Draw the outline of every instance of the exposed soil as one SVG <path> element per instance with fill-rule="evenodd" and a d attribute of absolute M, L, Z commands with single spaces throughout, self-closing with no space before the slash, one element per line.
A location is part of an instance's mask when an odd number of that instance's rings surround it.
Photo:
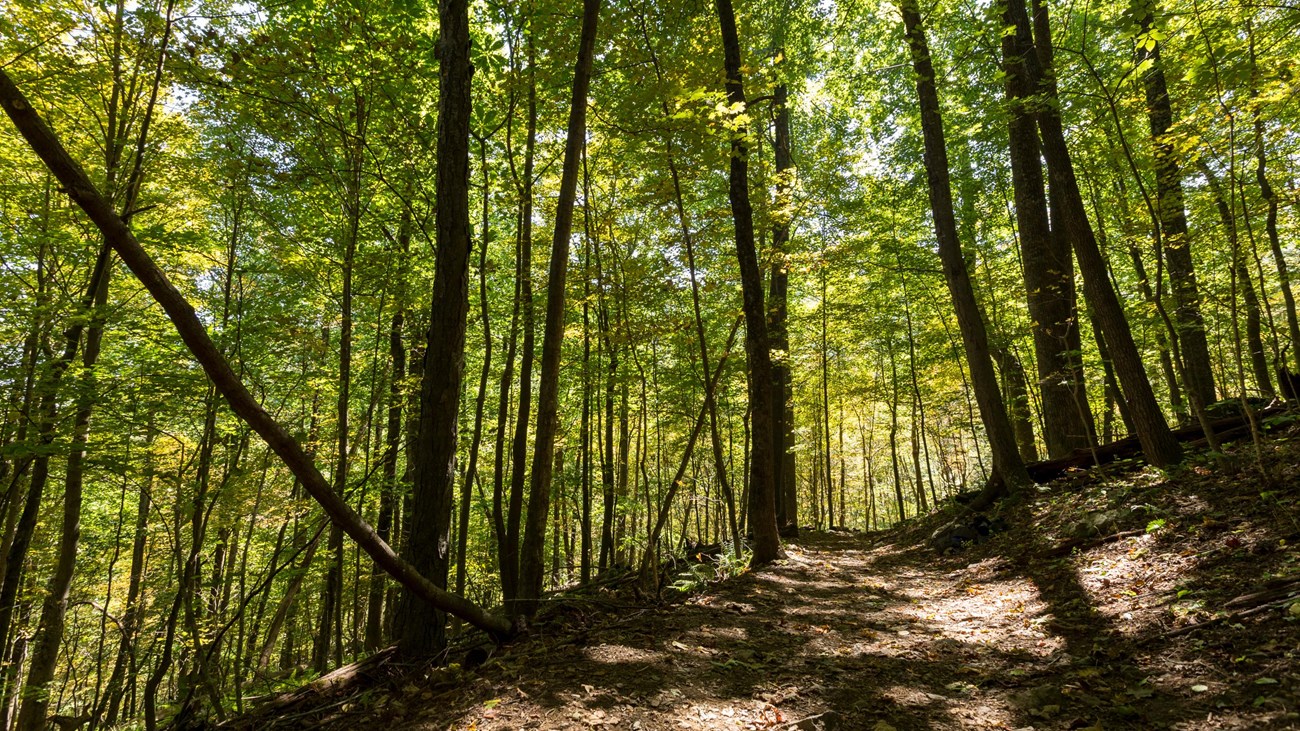
<path fill-rule="evenodd" d="M 1293 433 L 1264 446 L 1269 479 L 1261 479 L 1250 444 L 1237 447 L 1238 471 L 1225 478 L 1201 459 L 1169 477 L 1130 464 L 1064 481 L 1001 511 L 1011 529 L 956 555 L 938 556 L 924 541 L 954 510 L 885 534 L 808 533 L 787 546 L 789 557 L 773 566 L 710 586 L 681 603 L 646 607 L 613 593 L 559 600 L 530 638 L 497 651 L 475 671 L 454 666 L 403 677 L 380 673 L 380 680 L 243 722 L 262 728 L 513 729 L 947 729 L 951 728 L 1058 729 L 1300 729 L 1300 508 L 1300 453 Z M 1088 536 L 1080 517 L 1117 506 L 1132 508 Z"/>

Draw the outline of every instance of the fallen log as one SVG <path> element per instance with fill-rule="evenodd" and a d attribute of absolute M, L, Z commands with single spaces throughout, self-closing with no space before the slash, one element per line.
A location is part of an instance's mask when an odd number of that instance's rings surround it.
<path fill-rule="evenodd" d="M 1091 449 L 1077 449 L 1064 457 L 1026 464 L 1026 468 L 1030 476 L 1036 483 L 1043 484 L 1063 475 L 1072 470 L 1085 470 L 1123 459 L 1141 456 L 1141 448 L 1137 438 L 1131 436 Z M 1229 416 L 1212 421 L 1210 425 L 1216 436 L 1223 440 L 1239 438 L 1250 434 L 1248 419 L 1243 416 Z M 1198 424 L 1174 430 L 1174 435 L 1181 442 L 1194 442 L 1205 439 L 1205 433 Z M 1255 420 L 1261 420 L 1283 412 L 1286 408 L 1282 406 L 1272 406 L 1255 412 Z"/>

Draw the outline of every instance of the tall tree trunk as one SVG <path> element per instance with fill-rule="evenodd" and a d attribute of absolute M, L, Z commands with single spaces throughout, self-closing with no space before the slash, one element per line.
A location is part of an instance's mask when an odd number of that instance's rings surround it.
<path fill-rule="evenodd" d="M 820 283 L 820 355 L 821 425 L 824 466 L 823 478 L 825 483 L 827 499 L 827 527 L 832 529 L 835 525 L 834 485 L 834 473 L 831 449 L 830 435 L 829 376 L 828 335 L 829 317 L 827 291 L 827 271 L 828 264 L 824 259 L 824 253 L 820 267 L 819 277 Z M 781 409 L 774 408 L 774 414 Z"/>
<path fill-rule="evenodd" d="M 906 519 L 905 503 L 902 485 L 902 477 L 899 465 L 898 446 L 897 442 L 899 393 L 897 362 L 892 336 L 888 344 L 891 389 L 889 441 L 891 458 L 892 478 L 899 523 Z"/>
<path fill-rule="evenodd" d="M 1155 0 L 1134 0 L 1133 8 L 1141 29 L 1138 46 L 1139 60 L 1150 62 L 1142 75 L 1154 152 L 1160 240 L 1175 302 L 1174 318 L 1182 357 L 1186 389 L 1205 406 L 1216 400 L 1215 387 L 1187 224 L 1181 173 L 1176 143 L 1169 135 L 1173 119 L 1172 108 L 1161 59 L 1161 45 L 1154 34 Z"/>
<path fill-rule="evenodd" d="M 615 482 L 617 470 L 614 460 L 621 455 L 626 459 L 627 449 L 615 452 L 614 429 L 614 407 L 619 389 L 619 344 L 615 340 L 610 315 L 610 281 L 607 276 L 601 256 L 601 247 L 594 248 L 599 294 L 595 322 L 601 333 L 601 348 L 606 359 L 604 363 L 604 452 L 601 462 L 601 558 L 597 564 L 598 570 L 602 572 L 615 565 Z M 620 446 L 628 445 L 626 440 L 620 442 Z"/>
<path fill-rule="evenodd" d="M 528 58 L 529 87 L 528 91 L 526 144 L 523 179 L 518 186 L 521 199 L 520 244 L 518 265 L 519 297 L 522 313 L 523 338 L 519 382 L 519 407 L 517 413 L 511 453 L 511 482 L 507 505 L 505 555 L 502 559 L 502 590 L 508 613 L 517 614 L 514 604 L 520 589 L 520 528 L 528 463 L 528 440 L 532 400 L 533 372 L 535 356 L 535 310 L 532 277 L 533 184 L 537 119 L 536 89 L 537 84 L 532 32 L 526 29 L 524 41 Z"/>
<path fill-rule="evenodd" d="M 748 129 L 743 126 L 732 132 L 729 180 L 729 195 L 742 288 L 744 313 L 746 322 L 746 346 L 751 418 L 751 432 L 749 488 L 749 526 L 754 538 L 752 561 L 755 565 L 768 564 L 781 556 L 780 539 L 776 519 L 775 468 L 773 416 L 772 368 L 761 274 L 756 250 L 748 178 Z M 727 99 L 734 109 L 745 111 L 747 105 L 743 84 L 741 49 L 731 0 L 715 0 L 723 44 Z"/>
<path fill-rule="evenodd" d="M 931 205 L 940 257 L 960 330 L 977 402 L 990 445 L 994 473 L 980 502 L 988 502 L 1008 491 L 1015 491 L 1030 484 L 1001 395 L 990 354 L 985 324 L 976 299 L 958 237 L 949 178 L 949 168 L 934 71 L 916 0 L 902 0 L 901 6 L 906 34 L 914 67 L 924 141 L 924 155 Z"/>
<path fill-rule="evenodd" d="M 1106 263 L 1089 222 L 1064 136 L 1051 64 L 1052 50 L 1046 5 L 1037 5 L 1036 10 L 1038 34 L 1035 40 L 1036 53 L 1025 57 L 1031 78 L 1048 100 L 1038 111 L 1038 120 L 1051 186 L 1059 192 L 1062 225 L 1074 251 L 1084 282 L 1085 297 L 1107 343 L 1145 457 L 1153 466 L 1166 467 L 1178 463 L 1182 455 L 1181 447 L 1169 428 L 1156 400 L 1122 306 L 1110 281 Z M 1018 26 L 1030 27 L 1023 0 L 1006 0 Z"/>
<path fill-rule="evenodd" d="M 580 520 L 579 575 L 582 585 L 591 581 L 593 563 L 592 548 L 593 510 L 591 486 L 592 397 L 590 299 L 591 295 L 591 254 L 593 246 L 591 191 L 589 183 L 588 158 L 584 147 L 583 160 L 583 226 L 584 230 L 582 264 L 583 272 L 581 399 L 581 417 L 579 441 Z"/>
<path fill-rule="evenodd" d="M 505 359 L 499 384 L 494 455 L 493 490 L 492 514 L 497 543 L 497 557 L 504 598 L 513 594 L 505 594 L 509 583 L 509 591 L 513 592 L 513 583 L 507 582 L 517 568 L 516 551 L 512 548 L 507 529 L 509 506 L 508 486 L 506 482 L 507 457 L 506 438 L 509 430 L 511 391 L 514 381 L 514 368 L 518 343 L 522 294 L 521 277 L 515 277 L 514 297 L 509 331 L 504 337 Z M 516 231 L 516 255 L 522 249 L 522 231 Z M 522 256 L 516 256 L 517 267 Z"/>
<path fill-rule="evenodd" d="M 519 597 L 516 614 L 529 617 L 536 611 L 543 586 L 543 552 L 550 499 L 552 466 L 555 437 L 558 425 L 559 370 L 564 330 L 567 265 L 578 174 L 586 135 L 587 97 L 593 64 L 600 0 L 583 0 L 582 28 L 573 84 L 565 150 L 557 205 L 548 282 L 546 320 L 544 333 L 536 433 L 526 525 L 520 552 L 520 574 Z"/>
<path fill-rule="evenodd" d="M 602 523 L 598 570 L 604 572 L 615 564 L 616 447 L 615 442 L 615 406 L 618 391 L 619 347 L 611 330 L 611 316 L 609 304 L 609 286 L 601 256 L 601 247 L 597 246 L 595 252 L 599 293 L 597 323 L 600 332 L 602 348 L 606 358 L 603 423 L 604 428 L 602 468 Z"/>
<path fill-rule="evenodd" d="M 459 501 L 460 507 L 456 556 L 457 562 L 455 592 L 464 596 L 468 563 L 467 552 L 470 515 L 471 489 L 477 478 L 479 452 L 481 443 L 488 384 L 492 362 L 491 314 L 488 299 L 486 272 L 488 264 L 487 251 L 490 240 L 490 220 L 489 215 L 490 181 L 486 156 L 487 138 L 482 136 L 479 140 L 480 146 L 480 164 L 483 176 L 479 262 L 478 261 L 480 314 L 483 332 L 483 359 L 475 404 L 475 413 L 469 453 L 463 474 Z"/>
<path fill-rule="evenodd" d="M 468 307 L 468 268 L 470 249 L 469 182 L 469 144 L 472 72 L 467 0 L 440 0 L 439 95 L 436 189 L 436 266 L 420 395 L 419 420 L 413 464 L 413 510 L 406 525 L 406 550 L 413 567 L 439 587 L 445 587 L 449 568 L 450 526 L 458 431 L 459 403 L 463 371 Z M 432 607 L 410 591 L 403 596 L 398 643 L 404 653 L 418 657 L 440 651 L 445 643 L 445 617 L 441 609 Z"/>
<path fill-rule="evenodd" d="M 342 288 L 340 300 L 340 317 L 338 396 L 336 406 L 336 447 L 332 489 L 341 496 L 346 492 L 349 464 L 349 412 L 351 385 L 353 325 L 353 272 L 361 213 L 360 193 L 361 175 L 361 148 L 367 111 L 364 98 L 358 95 L 354 98 L 358 135 L 349 145 L 345 205 L 347 218 L 342 265 Z M 335 635 L 341 635 L 341 625 L 343 593 L 343 533 L 339 526 L 331 525 L 328 541 L 328 559 L 318 631 L 313 649 L 313 666 L 318 673 L 324 673 L 332 659 L 335 666 L 342 665 L 342 648 Z"/>
<path fill-rule="evenodd" d="M 781 536 L 794 537 L 798 535 L 798 508 L 796 474 L 796 455 L 794 449 L 795 424 L 788 328 L 789 242 L 792 226 L 790 206 L 793 189 L 794 165 L 791 150 L 790 118 L 787 86 L 783 81 L 776 85 L 773 96 L 774 120 L 774 159 L 776 174 L 776 207 L 772 236 L 773 256 L 769 274 L 768 311 L 770 344 L 773 354 L 773 424 L 775 467 L 774 478 L 777 501 L 777 521 Z"/>
<path fill-rule="evenodd" d="M 1029 105 L 1037 93 L 1024 62 L 1027 55 L 1035 53 L 1028 28 L 1017 27 L 1008 6 L 1003 4 L 1003 23 L 1016 28 L 1016 32 L 1002 34 L 1003 65 L 1009 108 L 1010 161 L 1023 275 L 1039 376 L 1038 383 L 1043 419 L 1043 440 L 1049 459 L 1063 456 L 1075 449 L 1091 446 L 1090 418 L 1078 352 L 1078 318 L 1075 304 L 1073 259 L 1067 238 L 1052 230 L 1040 159 L 1040 142 L 1036 123 Z M 1032 450 L 1025 452 L 1022 438 L 1022 452 L 1027 459 L 1035 459 Z"/>

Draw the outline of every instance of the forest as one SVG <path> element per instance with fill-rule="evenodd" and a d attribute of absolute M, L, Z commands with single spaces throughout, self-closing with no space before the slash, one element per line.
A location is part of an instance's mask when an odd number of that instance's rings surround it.
<path fill-rule="evenodd" d="M 501 644 L 533 632 L 559 593 L 632 577 L 639 598 L 661 593 L 681 555 L 711 556 L 710 578 L 735 577 L 784 561 L 802 536 L 902 530 L 960 501 L 978 511 L 1111 459 L 1139 459 L 1158 475 L 1196 469 L 1269 477 L 1269 421 L 1300 393 L 1300 326 L 1290 272 L 1300 264 L 1300 109 L 1296 103 L 1300 7 L 1256 0 L 581 0 L 0 0 L 0 401 L 0 729 L 195 728 L 242 717 L 253 703 L 395 646 L 402 658 L 441 658 L 466 636 Z"/>

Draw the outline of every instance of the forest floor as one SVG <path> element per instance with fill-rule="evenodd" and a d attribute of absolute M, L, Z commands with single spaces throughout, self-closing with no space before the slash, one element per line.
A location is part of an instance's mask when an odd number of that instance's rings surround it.
<path fill-rule="evenodd" d="M 940 555 L 926 544 L 931 532 L 958 513 L 956 507 L 885 533 L 808 532 L 785 546 L 789 557 L 772 566 L 708 586 L 678 603 L 647 606 L 615 592 L 559 597 L 529 638 L 498 650 L 474 671 L 455 666 L 400 676 L 390 672 L 359 690 L 300 703 L 290 711 L 247 718 L 258 728 L 517 729 L 967 729 L 1243 729 L 1300 727 L 1300 433 L 1292 431 L 1263 445 L 1264 479 L 1249 441 L 1231 451 L 1237 466 L 1228 477 L 1201 455 L 1169 477 L 1132 463 L 1060 480 L 1000 510 L 1009 528 L 961 552 Z"/>

